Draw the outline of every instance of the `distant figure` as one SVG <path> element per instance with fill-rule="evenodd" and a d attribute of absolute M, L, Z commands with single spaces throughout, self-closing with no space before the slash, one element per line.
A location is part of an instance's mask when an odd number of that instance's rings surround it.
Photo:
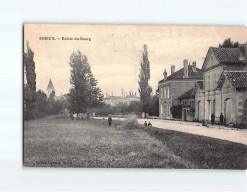
<path fill-rule="evenodd" d="M 72 113 L 70 113 L 70 116 L 71 120 L 74 120 L 74 117 Z"/>
<path fill-rule="evenodd" d="M 222 125 L 224 121 L 224 117 L 222 112 L 220 115 L 220 122 Z"/>
<path fill-rule="evenodd" d="M 211 123 L 214 124 L 215 120 L 215 116 L 213 112 L 211 116 Z"/>
<path fill-rule="evenodd" d="M 147 122 L 145 120 L 144 125 L 145 128 L 147 126 Z"/>
<path fill-rule="evenodd" d="M 108 119 L 109 127 L 111 127 L 112 121 L 111 115 L 109 115 Z"/>
<path fill-rule="evenodd" d="M 148 126 L 151 126 L 152 128 L 152 125 L 150 121 L 149 120 Z"/>

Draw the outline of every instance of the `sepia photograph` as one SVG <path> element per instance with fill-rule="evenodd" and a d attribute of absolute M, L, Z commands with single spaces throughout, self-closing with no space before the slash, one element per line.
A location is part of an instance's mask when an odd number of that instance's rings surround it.
<path fill-rule="evenodd" d="M 247 27 L 219 26 L 176 26 L 154 25 L 94 25 L 72 24 L 23 24 L 23 166 L 28 167 L 100 168 L 152 168 L 175 169 L 236 169 L 243 170 L 247 168 Z"/>

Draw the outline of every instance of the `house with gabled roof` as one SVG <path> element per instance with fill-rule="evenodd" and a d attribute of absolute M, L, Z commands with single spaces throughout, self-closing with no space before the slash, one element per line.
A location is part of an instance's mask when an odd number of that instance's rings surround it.
<path fill-rule="evenodd" d="M 210 47 L 208 51 L 202 67 L 203 72 L 203 93 L 197 93 L 195 99 L 196 99 L 195 108 L 195 117 L 202 121 L 203 120 L 210 121 L 213 113 L 215 116 L 215 121 L 220 121 L 220 116 L 222 113 L 224 120 L 225 124 L 240 124 L 243 113 L 243 104 L 246 98 L 246 85 L 245 85 L 247 81 L 246 77 L 247 65 L 247 48 L 246 44 L 239 44 L 238 48 L 222 48 Z"/>
<path fill-rule="evenodd" d="M 159 114 L 160 118 L 164 118 L 169 119 L 173 118 L 171 111 L 170 111 L 172 107 L 176 105 L 178 101 L 178 97 L 179 97 L 186 92 L 196 86 L 195 85 L 196 81 L 202 81 L 203 79 L 203 74 L 202 70 L 196 67 L 196 63 L 195 61 L 191 64 L 193 65 L 188 64 L 188 60 L 186 59 L 183 61 L 184 67 L 179 70 L 175 72 L 175 67 L 173 64 L 171 67 L 171 75 L 167 76 L 166 68 L 164 71 L 163 76 L 164 74 L 164 79 L 160 80 L 158 85 L 159 91 Z"/>
<path fill-rule="evenodd" d="M 197 86 L 194 87 L 186 92 L 180 96 L 178 98 L 180 106 L 181 104 L 182 110 L 182 120 L 185 121 L 194 121 L 195 117 L 195 95 L 197 91 Z"/>

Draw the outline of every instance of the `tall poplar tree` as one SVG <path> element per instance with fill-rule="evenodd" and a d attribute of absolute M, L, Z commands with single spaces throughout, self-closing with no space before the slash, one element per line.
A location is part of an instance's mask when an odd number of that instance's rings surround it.
<path fill-rule="evenodd" d="M 141 105 L 142 109 L 141 107 L 142 112 L 149 112 L 149 105 L 151 97 L 152 89 L 149 85 L 150 75 L 150 63 L 148 57 L 147 45 L 145 43 L 143 47 L 142 57 L 140 63 L 140 68 L 139 79 L 138 84 L 139 82 L 139 88 L 138 90 L 140 95 Z"/>
<path fill-rule="evenodd" d="M 26 120 L 33 119 L 35 115 L 35 110 L 36 110 L 35 106 L 36 98 L 36 75 L 35 70 L 34 53 L 29 46 L 29 45 L 28 41 L 26 44 L 27 48 L 25 53 L 24 51 L 24 57 L 23 55 L 24 61 L 24 75 L 26 79 L 26 83 L 24 83 L 24 119 Z"/>

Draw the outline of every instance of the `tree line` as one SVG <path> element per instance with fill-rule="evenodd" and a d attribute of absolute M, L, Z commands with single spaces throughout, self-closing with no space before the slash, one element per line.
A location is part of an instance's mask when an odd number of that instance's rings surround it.
<path fill-rule="evenodd" d="M 24 82 L 24 99 L 23 97 L 24 103 L 24 120 L 28 120 L 42 117 L 47 115 L 58 114 L 62 112 L 65 107 L 66 103 L 65 103 L 64 99 L 55 100 L 55 94 L 54 90 L 50 95 L 51 96 L 47 97 L 46 93 L 40 89 L 36 91 L 36 75 L 35 70 L 34 53 L 30 47 L 28 41 L 26 44 L 27 48 L 23 55 L 24 67 L 24 75 L 26 82 Z"/>
<path fill-rule="evenodd" d="M 122 103 L 113 107 L 111 107 L 103 103 L 103 95 L 101 89 L 97 86 L 98 82 L 95 78 L 91 70 L 91 67 L 86 56 L 79 51 L 72 53 L 69 60 L 70 69 L 70 81 L 71 87 L 68 94 L 65 94 L 62 98 L 56 99 L 54 90 L 47 98 L 46 93 L 40 89 L 36 91 L 36 78 L 34 56 L 34 54 L 27 41 L 26 46 L 26 50 L 23 55 L 24 59 L 24 75 L 26 79 L 24 83 L 24 119 L 27 120 L 38 118 L 48 115 L 63 113 L 66 108 L 71 114 L 75 114 L 91 112 L 95 112 L 99 114 L 109 114 L 120 113 L 124 114 L 131 113 L 141 114 L 143 112 L 148 113 L 151 115 L 158 116 L 158 89 L 153 97 L 151 94 L 153 89 L 149 86 L 150 74 L 150 63 L 148 57 L 147 45 L 143 45 L 143 50 L 140 62 L 139 85 L 140 102 L 132 101 L 130 105 Z"/>
<path fill-rule="evenodd" d="M 36 91 L 36 78 L 34 56 L 34 54 L 27 41 L 26 46 L 26 50 L 23 55 L 24 67 L 24 75 L 26 82 L 24 82 L 24 120 L 28 120 L 42 117 L 48 115 L 59 114 L 63 113 L 66 109 L 73 114 L 86 113 L 88 108 L 93 107 L 103 106 L 103 96 L 99 87 L 97 87 L 97 81 L 91 71 L 91 68 L 88 61 L 86 56 L 82 55 L 80 51 L 73 52 L 70 58 L 69 64 L 71 68 L 71 80 L 70 78 L 71 87 L 68 94 L 66 94 L 62 97 L 56 99 L 54 90 L 47 98 L 46 93 L 40 89 Z"/>

